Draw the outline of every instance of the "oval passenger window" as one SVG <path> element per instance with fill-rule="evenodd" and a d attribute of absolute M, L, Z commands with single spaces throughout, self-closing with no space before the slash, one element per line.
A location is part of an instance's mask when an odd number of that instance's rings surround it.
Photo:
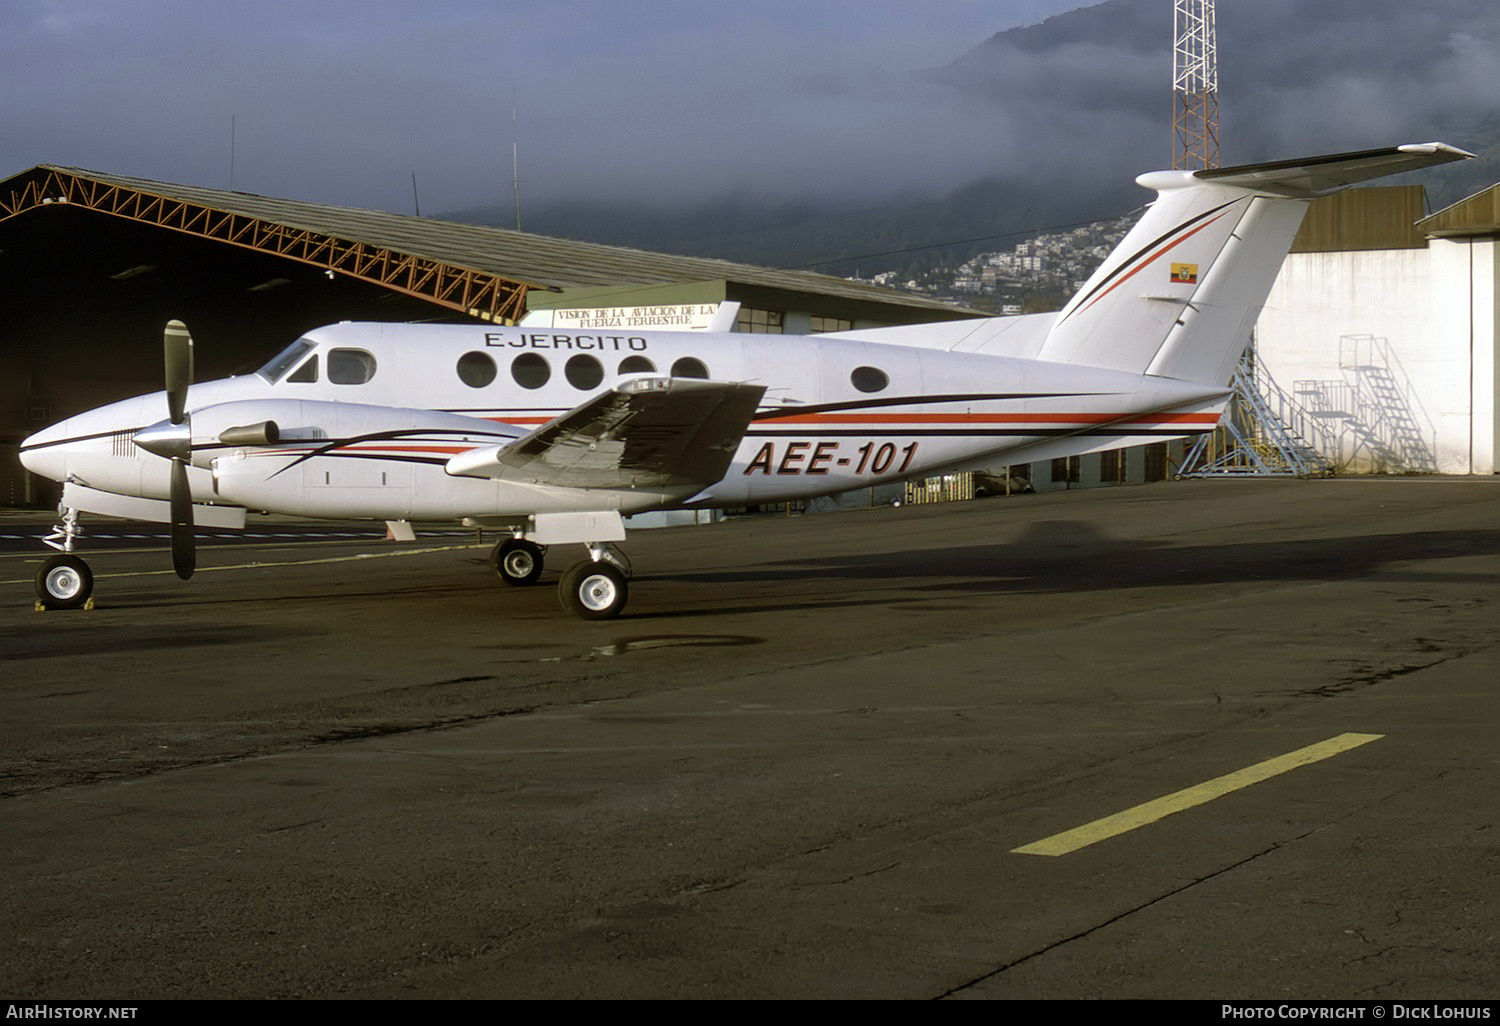
<path fill-rule="evenodd" d="M 581 390 L 590 390 L 595 388 L 603 381 L 604 369 L 602 365 L 595 357 L 588 355 L 576 355 L 569 359 L 565 365 L 565 376 L 572 386 Z"/>
<path fill-rule="evenodd" d="M 862 365 L 851 372 L 851 382 L 857 390 L 867 393 L 879 392 L 885 389 L 889 383 L 888 375 L 883 371 L 877 368 Z"/>
<path fill-rule="evenodd" d="M 376 370 L 376 361 L 372 354 L 359 349 L 334 349 L 329 352 L 327 360 L 327 377 L 330 382 L 339 384 L 354 385 L 364 384 L 372 379 Z"/>
<path fill-rule="evenodd" d="M 705 364 L 696 358 L 688 357 L 683 357 L 674 362 L 669 376 L 677 378 L 709 379 L 709 374 Z"/>
<path fill-rule="evenodd" d="M 632 355 L 624 359 L 619 365 L 618 373 L 622 375 L 640 373 L 654 373 L 656 368 L 653 362 L 648 358 L 637 355 Z"/>
<path fill-rule="evenodd" d="M 543 387 L 550 378 L 550 366 L 542 356 L 534 353 L 525 353 L 516 357 L 510 366 L 513 379 L 524 388 L 535 389 Z"/>
<path fill-rule="evenodd" d="M 478 388 L 486 386 L 493 382 L 497 374 L 497 368 L 493 359 L 486 353 L 474 351 L 466 353 L 457 361 L 457 374 L 461 381 L 471 387 Z"/>

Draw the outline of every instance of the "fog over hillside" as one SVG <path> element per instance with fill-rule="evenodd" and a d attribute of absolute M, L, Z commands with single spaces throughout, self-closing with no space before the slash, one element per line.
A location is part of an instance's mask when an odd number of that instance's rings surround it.
<path fill-rule="evenodd" d="M 1171 3 L 1166 0 L 1112 0 L 993 36 L 941 67 L 905 75 L 908 105 L 930 104 L 922 126 L 893 120 L 882 98 L 845 95 L 843 132 L 883 141 L 889 154 L 880 167 L 819 165 L 683 205 L 640 194 L 555 202 L 526 211 L 525 228 L 540 232 L 789 267 L 838 259 L 819 268 L 842 273 L 872 269 L 870 255 L 912 249 L 904 264 L 918 267 L 996 246 L 962 241 L 1123 213 L 1150 198 L 1132 182 L 1136 174 L 1171 164 Z M 1222 158 L 1228 164 L 1435 139 L 1485 151 L 1500 141 L 1500 5 L 1484 0 L 1218 0 L 1218 35 Z M 1500 170 L 1492 156 L 1424 178 L 1438 207 L 1497 180 Z M 513 210 L 464 213 L 466 218 L 513 225 Z M 856 83 L 825 84 L 847 93 Z"/>

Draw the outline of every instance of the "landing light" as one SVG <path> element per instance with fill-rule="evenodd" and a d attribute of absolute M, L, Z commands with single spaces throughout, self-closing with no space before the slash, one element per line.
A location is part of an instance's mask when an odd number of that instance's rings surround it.
<path fill-rule="evenodd" d="M 670 389 L 672 379 L 665 377 L 641 377 L 624 380 L 616 386 L 616 391 L 623 394 L 629 394 L 653 391 L 664 391 Z"/>

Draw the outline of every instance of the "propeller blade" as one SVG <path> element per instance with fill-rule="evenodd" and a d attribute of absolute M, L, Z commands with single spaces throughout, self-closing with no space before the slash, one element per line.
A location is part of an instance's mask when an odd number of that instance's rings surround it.
<path fill-rule="evenodd" d="M 169 419 L 172 424 L 182 423 L 185 417 L 188 390 L 193 378 L 193 341 L 184 323 L 175 319 L 168 322 L 165 329 L 163 339 L 166 388 L 169 408 Z"/>
<path fill-rule="evenodd" d="M 171 531 L 170 536 L 173 567 L 178 577 L 184 580 L 191 578 L 196 567 L 194 523 L 191 492 L 188 480 L 186 463 L 178 458 L 171 461 L 170 494 Z"/>

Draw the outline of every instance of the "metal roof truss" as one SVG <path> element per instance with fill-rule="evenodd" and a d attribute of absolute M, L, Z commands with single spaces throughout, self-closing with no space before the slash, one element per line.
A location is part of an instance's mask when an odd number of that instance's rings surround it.
<path fill-rule="evenodd" d="M 456 266 L 428 258 L 399 253 L 390 249 L 164 196 L 46 168 L 42 175 L 30 177 L 7 195 L 0 194 L 0 222 L 37 207 L 65 204 L 214 241 L 270 254 L 368 282 L 488 321 L 512 324 L 523 315 L 528 285 L 485 272 Z"/>

